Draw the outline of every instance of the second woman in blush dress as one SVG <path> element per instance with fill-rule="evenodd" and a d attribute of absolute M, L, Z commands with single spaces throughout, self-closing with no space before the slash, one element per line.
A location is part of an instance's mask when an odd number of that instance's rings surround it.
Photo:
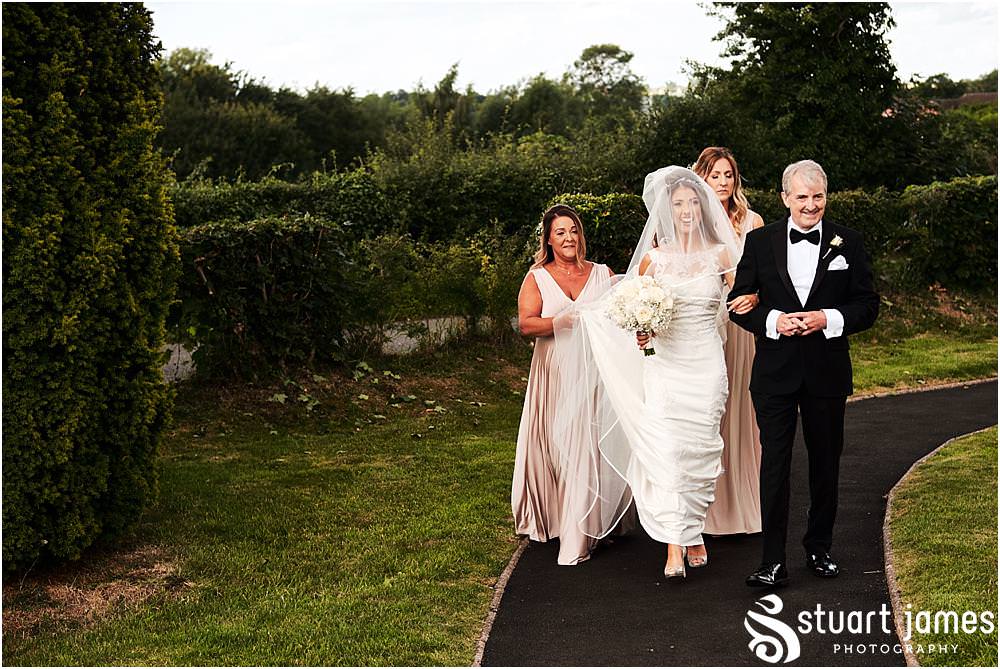
<path fill-rule="evenodd" d="M 705 523 L 705 532 L 711 535 L 722 535 L 761 532 L 759 489 L 761 450 L 759 431 L 749 390 L 749 384 L 754 355 L 754 336 L 726 320 L 725 357 L 729 383 L 729 394 L 720 428 L 724 444 L 722 459 L 723 472 L 716 483 L 715 500 L 709 508 Z M 739 240 L 740 251 L 748 231 L 765 225 L 760 216 L 749 209 L 736 160 L 729 148 L 709 147 L 702 151 L 693 170 L 706 181 L 719 198 L 727 212 Z M 699 549 L 689 549 L 696 557 Z"/>

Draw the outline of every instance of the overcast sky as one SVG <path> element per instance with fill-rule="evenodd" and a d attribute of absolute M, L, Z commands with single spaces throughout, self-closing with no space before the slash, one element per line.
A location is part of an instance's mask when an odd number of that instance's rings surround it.
<path fill-rule="evenodd" d="M 324 2 L 287 0 L 280 2 L 149 2 L 157 34 L 167 52 L 182 47 L 209 49 L 215 63 L 232 62 L 235 67 L 277 88 L 283 84 L 303 91 L 317 83 L 333 88 L 353 87 L 357 94 L 412 89 L 419 82 L 430 88 L 457 62 L 461 88 L 470 83 L 483 93 L 544 73 L 558 78 L 589 44 L 614 43 L 635 54 L 631 68 L 655 90 L 670 82 L 685 84 L 684 64 L 687 60 L 720 65 L 721 44 L 712 40 L 723 24 L 696 2 L 522 0 L 518 2 L 477 0 L 425 1 L 341 0 Z M 997 4 L 993 2 L 891 3 L 897 26 L 889 32 L 891 54 L 902 80 L 944 72 L 954 79 L 977 77 L 997 67 Z"/>

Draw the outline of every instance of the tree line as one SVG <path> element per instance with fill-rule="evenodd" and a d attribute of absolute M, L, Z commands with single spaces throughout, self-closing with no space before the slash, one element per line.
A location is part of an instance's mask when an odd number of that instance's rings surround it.
<path fill-rule="evenodd" d="M 458 67 L 453 65 L 433 87 L 358 96 L 351 88 L 334 89 L 318 85 L 303 93 L 284 87 L 274 88 L 227 63 L 213 65 L 209 51 L 179 48 L 160 62 L 164 98 L 163 129 L 159 141 L 180 180 L 192 175 L 226 179 L 256 179 L 269 174 L 290 180 L 318 171 L 357 167 L 387 156 L 406 158 L 418 151 L 429 127 L 461 150 L 494 148 L 541 135 L 555 143 L 618 145 L 617 162 L 628 161 L 637 173 L 666 163 L 691 161 L 704 145 L 727 145 L 735 150 L 749 179 L 768 189 L 782 166 L 805 155 L 820 159 L 839 188 L 884 186 L 895 189 L 942 179 L 996 172 L 996 105 L 941 111 L 933 100 L 974 91 L 997 91 L 997 71 L 973 80 L 954 81 L 944 74 L 903 82 L 891 60 L 885 36 L 894 23 L 888 3 L 771 4 L 717 3 L 710 9 L 725 26 L 716 37 L 729 61 L 728 68 L 691 64 L 691 80 L 686 90 L 656 93 L 629 67 L 633 54 L 612 43 L 589 46 L 561 77 L 538 76 L 486 93 L 457 86 Z"/>

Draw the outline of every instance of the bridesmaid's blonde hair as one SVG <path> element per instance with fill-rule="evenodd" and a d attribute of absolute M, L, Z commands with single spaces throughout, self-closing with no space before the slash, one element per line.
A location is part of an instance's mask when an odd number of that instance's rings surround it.
<path fill-rule="evenodd" d="M 732 151 L 724 147 L 707 147 L 701 153 L 692 170 L 707 182 L 709 174 L 717 161 L 724 158 L 732 164 L 734 185 L 730 203 L 726 208 L 733 226 L 739 235 L 741 231 L 741 227 L 749 209 L 749 203 L 743 190 L 742 181 L 737 163 Z"/>
<path fill-rule="evenodd" d="M 586 257 L 586 242 L 582 220 L 577 212 L 570 206 L 563 204 L 555 204 L 544 212 L 539 226 L 539 248 L 534 256 L 534 262 L 530 269 L 534 269 L 540 267 L 554 260 L 554 254 L 548 241 L 553 221 L 559 217 L 565 216 L 571 218 L 577 227 L 580 240 L 577 252 L 577 264 L 581 266 Z"/>

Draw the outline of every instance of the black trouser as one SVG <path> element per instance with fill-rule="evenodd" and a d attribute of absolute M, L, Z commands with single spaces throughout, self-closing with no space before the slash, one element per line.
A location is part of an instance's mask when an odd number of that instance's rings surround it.
<path fill-rule="evenodd" d="M 837 510 L 839 462 L 843 447 L 843 426 L 846 397 L 818 397 L 808 394 L 804 386 L 796 392 L 786 395 L 771 395 L 754 392 L 752 396 L 761 436 L 762 454 L 760 477 L 760 497 L 762 521 L 763 559 L 765 563 L 786 562 L 786 546 L 788 523 L 790 487 L 789 482 L 793 447 L 798 411 L 802 417 L 803 434 L 808 454 L 809 468 L 810 503 L 807 528 L 803 543 L 807 553 L 829 552 L 832 542 L 832 533 Z"/>

